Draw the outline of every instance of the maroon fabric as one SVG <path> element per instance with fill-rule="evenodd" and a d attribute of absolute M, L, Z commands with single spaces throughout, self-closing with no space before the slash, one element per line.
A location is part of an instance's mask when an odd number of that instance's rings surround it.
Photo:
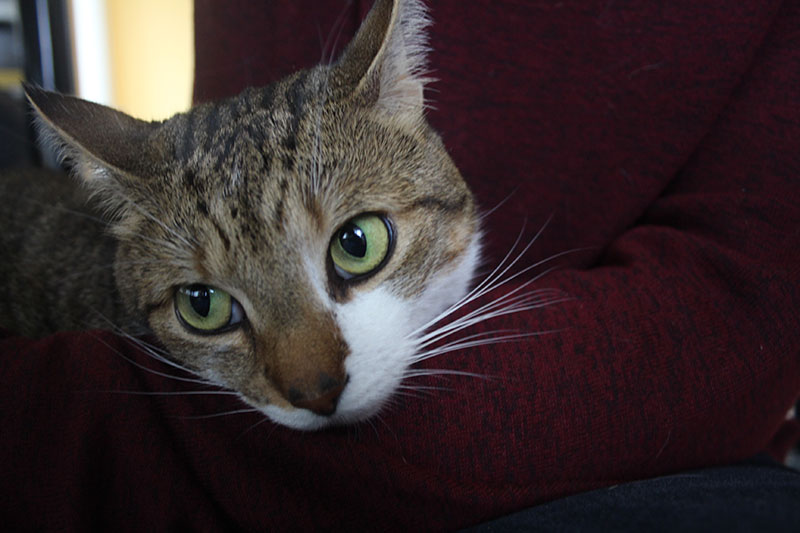
<path fill-rule="evenodd" d="M 187 527 L 197 530 L 294 528 L 452 529 L 575 492 L 702 466 L 729 463 L 767 449 L 778 456 L 799 438 L 798 424 L 784 419 L 800 390 L 800 0 L 518 2 L 440 0 L 432 11 L 433 110 L 428 114 L 486 210 L 508 197 L 505 204 L 486 218 L 488 266 L 499 261 L 524 226 L 527 238 L 552 214 L 551 222 L 521 264 L 580 246 L 593 249 L 559 258 L 560 268 L 535 285 L 562 289 L 576 299 L 544 309 L 498 319 L 464 333 L 504 329 L 559 331 L 530 340 L 453 352 L 423 365 L 479 373 L 491 378 L 452 377 L 411 382 L 447 388 L 403 397 L 371 424 L 310 434 L 280 428 L 252 413 L 207 417 L 244 407 L 231 396 L 129 394 L 202 390 L 198 385 L 166 378 L 137 367 L 176 373 L 107 333 L 62 334 L 37 342 L 9 336 L 0 342 L 0 473 L 5 487 L 0 509 L 9 527 L 136 530 Z M 197 101 L 230 95 L 249 84 L 262 84 L 315 61 L 350 38 L 369 2 L 197 0 Z M 321 51 L 340 16 L 342 34 Z"/>

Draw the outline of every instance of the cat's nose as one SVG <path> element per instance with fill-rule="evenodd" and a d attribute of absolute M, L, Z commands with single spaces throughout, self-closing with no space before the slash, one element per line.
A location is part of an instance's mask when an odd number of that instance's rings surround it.
<path fill-rule="evenodd" d="M 320 373 L 317 382 L 317 387 L 311 391 L 303 391 L 300 387 L 290 386 L 288 390 L 287 398 L 292 405 L 299 408 L 307 409 L 321 416 L 330 416 L 334 414 L 341 394 L 345 387 L 347 379 L 340 380 L 336 379 L 325 373 Z"/>

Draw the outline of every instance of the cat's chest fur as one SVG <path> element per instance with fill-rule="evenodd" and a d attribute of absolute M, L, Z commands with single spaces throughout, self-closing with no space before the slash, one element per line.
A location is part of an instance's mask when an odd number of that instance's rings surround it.
<path fill-rule="evenodd" d="M 250 89 L 224 102 L 203 105 L 162 123 L 144 123 L 111 109 L 32 88 L 27 91 L 47 133 L 58 141 L 110 224 L 105 235 L 90 218 L 92 228 L 74 229 L 82 235 L 64 265 L 80 270 L 79 257 L 111 265 L 98 284 L 68 282 L 68 273 L 47 272 L 49 283 L 62 286 L 67 301 L 80 301 L 111 324 L 127 327 L 129 322 L 145 323 L 180 364 L 214 382 L 237 391 L 243 399 L 279 423 L 305 430 L 364 419 L 378 411 L 398 388 L 419 349 L 419 339 L 427 323 L 466 292 L 478 258 L 477 216 L 471 195 L 436 134 L 425 122 L 423 94 L 426 12 L 418 0 L 378 1 L 340 61 L 297 73 L 266 88 Z M 74 327 L 77 318 L 61 307 L 29 330 L 36 333 Z"/>

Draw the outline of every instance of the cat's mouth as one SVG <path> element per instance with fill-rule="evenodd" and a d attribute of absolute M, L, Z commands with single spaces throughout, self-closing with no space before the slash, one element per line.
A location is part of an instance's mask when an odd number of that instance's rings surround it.
<path fill-rule="evenodd" d="M 347 425 L 359 422 L 375 416 L 384 406 L 394 391 L 389 389 L 381 391 L 372 390 L 370 394 L 365 395 L 360 392 L 358 387 L 351 387 L 348 379 L 348 385 L 338 390 L 333 391 L 306 406 L 301 402 L 286 405 L 268 404 L 258 409 L 276 423 L 298 430 L 311 431 L 333 426 Z M 378 400 L 379 396 L 383 396 L 383 400 Z"/>
<path fill-rule="evenodd" d="M 274 422 L 296 430 L 311 431 L 322 429 L 327 427 L 348 425 L 366 420 L 376 415 L 380 410 L 380 406 L 363 406 L 358 409 L 341 409 L 337 407 L 335 411 L 329 414 L 320 414 L 304 409 L 286 409 L 273 405 L 269 405 L 259 409 Z"/>

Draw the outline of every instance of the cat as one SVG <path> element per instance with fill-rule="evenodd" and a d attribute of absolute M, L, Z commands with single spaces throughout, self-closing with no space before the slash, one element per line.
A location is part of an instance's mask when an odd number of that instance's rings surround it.
<path fill-rule="evenodd" d="M 83 187 L 42 172 L 19 172 L 2 180 L 2 195 L 15 206 L 0 215 L 3 226 L 0 288 L 9 300 L 0 311 L 0 325 L 33 337 L 68 329 L 109 328 L 154 335 L 177 363 L 212 382 L 237 392 L 243 400 L 277 423 L 304 431 L 360 421 L 375 415 L 395 393 L 418 354 L 425 328 L 468 292 L 480 254 L 479 219 L 472 194 L 425 115 L 425 97 L 428 12 L 420 0 L 377 0 L 356 35 L 337 61 L 295 73 L 265 88 L 249 89 L 226 101 L 201 105 L 162 122 L 143 122 L 110 108 L 26 85 L 25 92 L 37 115 L 42 136 L 57 145 Z"/>

